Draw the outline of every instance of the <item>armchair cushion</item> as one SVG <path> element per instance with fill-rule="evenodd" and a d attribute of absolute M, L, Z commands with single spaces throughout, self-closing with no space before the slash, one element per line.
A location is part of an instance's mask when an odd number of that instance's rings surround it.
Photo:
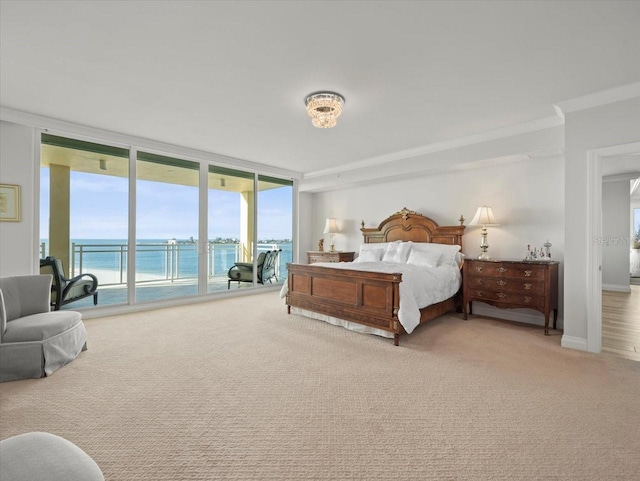
<path fill-rule="evenodd" d="M 79 312 L 73 311 L 55 311 L 45 313 L 35 314 L 21 318 L 20 322 L 9 322 L 3 337 L 3 343 L 29 342 L 32 341 L 43 341 L 53 337 L 60 333 L 65 332 L 74 327 L 81 322 L 81 316 Z"/>

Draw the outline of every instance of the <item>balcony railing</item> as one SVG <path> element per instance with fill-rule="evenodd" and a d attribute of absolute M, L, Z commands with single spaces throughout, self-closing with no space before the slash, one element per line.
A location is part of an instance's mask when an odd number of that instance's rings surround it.
<path fill-rule="evenodd" d="M 164 281 L 193 280 L 198 279 L 198 243 L 178 243 L 170 241 L 163 243 L 136 243 L 136 283 Z M 99 275 L 100 285 L 105 286 L 126 284 L 127 278 L 128 247 L 126 243 L 100 243 L 90 244 L 73 242 L 71 248 L 69 276 L 73 277 L 82 273 L 89 272 Z M 238 243 L 228 244 L 209 241 L 207 247 L 207 279 L 226 276 L 228 269 L 236 262 L 240 261 L 242 256 L 242 245 Z M 286 258 L 278 257 L 277 272 L 283 274 L 280 267 L 291 261 L 291 249 L 283 249 Z M 259 252 L 281 248 L 285 245 L 259 243 L 257 247 Z M 40 248 L 42 258 L 46 257 L 46 243 L 42 242 Z"/>

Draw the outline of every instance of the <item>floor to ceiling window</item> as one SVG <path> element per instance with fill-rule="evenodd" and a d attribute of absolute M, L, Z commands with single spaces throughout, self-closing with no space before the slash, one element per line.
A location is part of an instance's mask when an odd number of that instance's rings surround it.
<path fill-rule="evenodd" d="M 274 282 L 282 283 L 287 275 L 286 264 L 292 262 L 293 244 L 293 181 L 262 175 L 258 175 L 257 221 L 258 229 L 257 235 L 259 250 L 275 250 L 279 252 L 276 258 L 275 276 L 262 285 L 267 285 Z"/>
<path fill-rule="evenodd" d="M 208 291 L 225 290 L 231 287 L 246 287 L 253 286 L 253 274 L 254 230 L 255 219 L 254 212 L 254 173 L 246 172 L 209 165 L 207 179 L 208 193 Z M 242 271 L 237 281 L 229 282 L 229 270 L 235 266 L 235 270 L 230 275 L 237 271 Z"/>
<path fill-rule="evenodd" d="M 89 272 L 97 276 L 100 287 L 99 305 L 126 304 L 128 295 L 126 285 L 127 267 L 129 149 L 111 146 L 51 135 L 43 134 L 41 139 L 40 200 L 40 257 L 52 256 L 61 259 L 67 279 Z M 68 304 L 69 309 L 93 306 L 91 297 Z"/>
<path fill-rule="evenodd" d="M 132 146 L 126 148 L 43 134 L 41 142 L 41 257 L 52 256 L 60 258 L 67 269 L 67 278 L 90 272 L 99 278 L 99 307 L 117 304 L 141 303 L 213 293 L 230 289 L 259 287 L 282 283 L 286 275 L 286 263 L 292 261 L 293 243 L 293 181 L 146 151 Z M 93 307 L 92 298 L 87 298 L 65 307 L 70 308 Z"/>
<path fill-rule="evenodd" d="M 199 220 L 198 194 L 199 190 L 199 163 L 145 152 L 138 152 L 136 171 L 136 285 L 135 294 L 136 302 L 152 301 L 160 299 L 198 295 L 198 255 L 197 240 Z"/>

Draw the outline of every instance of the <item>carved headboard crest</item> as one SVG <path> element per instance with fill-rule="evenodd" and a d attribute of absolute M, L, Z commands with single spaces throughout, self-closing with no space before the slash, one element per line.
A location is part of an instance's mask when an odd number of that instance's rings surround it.
<path fill-rule="evenodd" d="M 363 220 L 361 230 L 363 234 L 365 243 L 379 243 L 400 240 L 405 241 L 438 243 L 445 244 L 456 244 L 462 246 L 462 236 L 466 227 L 462 224 L 462 216 L 460 221 L 462 225 L 454 226 L 440 226 L 433 220 L 414 211 L 404 208 L 386 219 L 376 228 L 365 228 Z"/>
<path fill-rule="evenodd" d="M 395 215 L 400 215 L 405 221 L 408 220 L 409 215 L 413 214 L 414 215 L 421 215 L 414 211 L 412 211 L 410 210 L 405 207 L 403 209 L 394 214 Z"/>

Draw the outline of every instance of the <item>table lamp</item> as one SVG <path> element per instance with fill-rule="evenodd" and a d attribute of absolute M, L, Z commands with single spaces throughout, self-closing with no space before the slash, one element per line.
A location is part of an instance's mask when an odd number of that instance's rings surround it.
<path fill-rule="evenodd" d="M 482 238 L 480 246 L 482 252 L 477 259 L 486 260 L 490 258 L 487 252 L 488 248 L 487 237 L 487 226 L 498 226 L 491 207 L 489 206 L 480 206 L 477 210 L 475 215 L 469 225 L 482 225 L 481 238 Z"/>
<path fill-rule="evenodd" d="M 334 234 L 340 231 L 337 226 L 336 218 L 327 218 L 325 226 L 323 233 L 330 235 L 330 252 L 335 252 L 334 245 Z"/>

